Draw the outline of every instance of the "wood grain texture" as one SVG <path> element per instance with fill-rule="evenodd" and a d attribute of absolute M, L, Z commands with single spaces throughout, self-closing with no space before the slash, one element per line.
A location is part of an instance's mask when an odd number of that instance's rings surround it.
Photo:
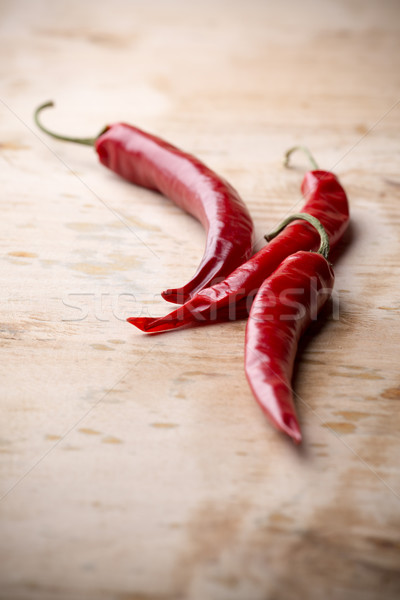
<path fill-rule="evenodd" d="M 0 556 L 0 599 L 193 600 L 397 599 L 400 594 L 399 352 L 400 206 L 400 14 L 398 1 L 267 2 L 99 1 L 3 0 L 0 4 L 1 307 Z M 294 169 L 282 168 L 283 151 L 294 143 L 307 143 L 323 168 L 335 170 L 348 192 L 353 222 L 335 258 L 336 293 L 322 320 L 310 328 L 299 352 L 294 383 L 304 442 L 300 450 L 272 429 L 253 400 L 243 372 L 244 321 L 146 337 L 124 322 L 126 316 L 164 314 L 168 307 L 159 297 L 161 289 L 182 284 L 192 275 L 202 255 L 205 237 L 200 225 L 160 195 L 128 185 L 99 166 L 92 150 L 47 139 L 32 125 L 32 108 L 52 97 L 58 105 L 44 116 L 48 126 L 73 135 L 94 135 L 107 122 L 122 120 L 138 125 L 195 154 L 231 181 L 248 204 L 256 225 L 258 241 L 288 213 L 301 206 L 299 187 L 305 164 L 299 155 Z"/>

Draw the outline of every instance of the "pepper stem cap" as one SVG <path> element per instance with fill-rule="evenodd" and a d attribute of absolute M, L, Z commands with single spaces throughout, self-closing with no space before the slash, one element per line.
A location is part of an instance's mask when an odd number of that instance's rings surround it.
<path fill-rule="evenodd" d="M 41 113 L 44 109 L 52 107 L 55 105 L 53 101 L 47 101 L 39 106 L 34 113 L 34 120 L 39 129 L 45 133 L 56 139 L 90 146 L 94 146 L 96 141 L 109 127 L 105 127 L 96 137 L 86 138 L 72 137 L 56 133 L 50 130 L 41 123 L 40 117 Z"/>
<path fill-rule="evenodd" d="M 330 248 L 329 238 L 327 233 L 324 227 L 320 221 L 315 217 L 307 213 L 294 213 L 283 220 L 281 224 L 275 229 L 270 233 L 264 236 L 268 242 L 277 236 L 287 225 L 296 220 L 304 220 L 312 225 L 318 232 L 320 236 L 320 246 L 317 253 L 322 254 L 327 261 L 328 259 Z"/>
<path fill-rule="evenodd" d="M 285 154 L 284 161 L 284 166 L 289 168 L 290 164 L 290 158 L 292 154 L 297 151 L 301 151 L 305 154 L 312 166 L 314 170 L 319 170 L 319 167 L 314 157 L 310 151 L 306 146 L 301 145 L 297 145 L 287 150 Z"/>

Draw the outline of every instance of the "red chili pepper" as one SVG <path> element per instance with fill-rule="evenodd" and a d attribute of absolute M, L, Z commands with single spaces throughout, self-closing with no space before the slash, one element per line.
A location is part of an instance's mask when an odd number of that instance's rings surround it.
<path fill-rule="evenodd" d="M 293 367 L 299 338 L 331 295 L 334 282 L 334 273 L 327 259 L 329 251 L 329 241 L 321 223 L 309 215 L 303 214 L 295 214 L 285 220 L 279 228 L 271 236 L 275 235 L 290 222 L 296 219 L 305 219 L 314 225 L 321 235 L 321 245 L 318 253 L 301 251 L 287 257 L 270 277 L 264 281 L 255 297 L 246 326 L 245 351 L 245 372 L 254 396 L 275 427 L 289 435 L 298 444 L 301 440 L 301 434 L 296 415 L 291 386 Z"/>
<path fill-rule="evenodd" d="M 254 296 L 263 282 L 281 263 L 285 258 L 301 250 L 314 250 L 318 248 L 318 234 L 315 229 L 307 223 L 298 221 L 291 224 L 249 260 L 227 276 L 224 281 L 202 290 L 182 306 L 164 317 L 160 318 L 140 317 L 127 320 L 144 332 L 160 332 L 205 322 L 214 322 L 226 319 L 228 314 L 230 321 L 234 319 L 234 306 L 247 297 L 248 310 Z M 316 169 L 305 174 L 301 188 L 302 193 L 307 200 L 300 212 L 310 214 L 321 222 L 327 233 L 332 247 L 338 242 L 347 227 L 349 219 L 349 209 L 346 194 L 335 175 L 329 172 Z M 294 148 L 287 153 L 287 159 Z"/>
<path fill-rule="evenodd" d="M 162 295 L 166 300 L 177 303 L 183 303 L 201 289 L 223 279 L 238 266 L 250 258 L 252 253 L 253 231 L 253 223 L 247 208 L 234 188 L 226 181 L 193 156 L 182 151 L 168 143 L 135 127 L 122 123 L 118 123 L 108 126 L 95 138 L 73 138 L 55 134 L 43 126 L 39 120 L 39 113 L 45 108 L 53 106 L 53 102 L 46 102 L 35 111 L 35 120 L 40 129 L 58 139 L 94 146 L 98 154 L 100 162 L 127 180 L 139 186 L 159 191 L 201 222 L 207 233 L 206 247 L 202 260 L 193 278 L 183 287 L 164 291 Z"/>

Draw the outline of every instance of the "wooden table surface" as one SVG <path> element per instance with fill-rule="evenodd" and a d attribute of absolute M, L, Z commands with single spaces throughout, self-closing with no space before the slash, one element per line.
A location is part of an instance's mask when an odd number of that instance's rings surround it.
<path fill-rule="evenodd" d="M 162 1 L 2 0 L 0 4 L 1 319 L 1 465 L 0 598 L 26 600 L 199 600 L 392 599 L 400 597 L 400 389 L 399 385 L 400 43 L 400 4 L 392 1 Z M 350 195 L 352 222 L 335 263 L 337 276 L 334 300 L 321 323 L 312 326 L 299 353 L 294 384 L 304 440 L 301 449 L 272 429 L 255 403 L 243 373 L 244 321 L 147 337 L 125 322 L 127 315 L 163 314 L 169 309 L 159 291 L 188 281 L 202 256 L 206 235 L 199 224 L 162 196 L 130 185 L 100 166 L 91 148 L 65 144 L 42 135 L 32 123 L 33 107 L 51 98 L 58 104 L 42 116 L 48 126 L 71 135 L 93 136 L 107 123 L 123 119 L 155 133 L 198 156 L 237 187 L 255 219 L 259 249 L 263 235 L 301 204 L 299 186 L 307 162 L 298 154 L 290 171 L 281 166 L 284 149 L 301 142 L 311 147 L 322 168 L 334 170 Z"/>

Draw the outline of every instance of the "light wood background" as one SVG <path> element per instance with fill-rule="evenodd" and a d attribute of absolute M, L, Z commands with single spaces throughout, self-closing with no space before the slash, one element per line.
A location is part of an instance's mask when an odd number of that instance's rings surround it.
<path fill-rule="evenodd" d="M 1 465 L 0 598 L 26 600 L 199 600 L 392 599 L 400 597 L 400 399 L 399 376 L 400 52 L 400 4 L 388 1 L 146 1 L 0 1 L 1 353 Z M 49 127 L 75 135 L 93 136 L 107 123 L 125 119 L 195 154 L 231 181 L 246 201 L 256 224 L 258 240 L 289 212 L 301 207 L 299 188 L 306 161 L 298 155 L 292 170 L 282 168 L 282 153 L 293 143 L 307 143 L 323 168 L 335 170 L 348 192 L 353 220 L 335 263 L 337 279 L 334 301 L 321 322 L 308 333 L 299 355 L 294 383 L 305 444 L 299 449 L 271 428 L 253 399 L 243 373 L 244 321 L 146 337 L 123 320 L 128 316 L 145 312 L 162 315 L 170 308 L 158 295 L 163 288 L 183 284 L 193 273 L 202 255 L 205 236 L 199 224 L 161 196 L 127 184 L 99 165 L 92 149 L 59 143 L 39 133 L 31 120 L 35 105 L 52 98 L 58 106 L 42 116 Z"/>

